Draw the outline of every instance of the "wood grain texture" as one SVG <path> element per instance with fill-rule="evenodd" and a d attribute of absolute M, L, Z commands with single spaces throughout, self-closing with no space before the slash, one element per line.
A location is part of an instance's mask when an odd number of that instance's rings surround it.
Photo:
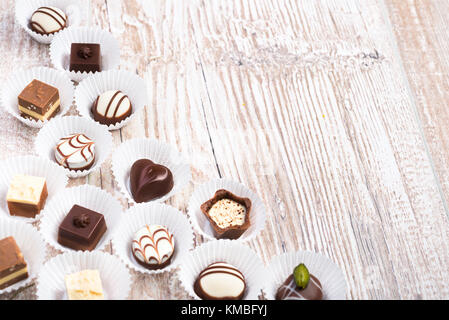
<path fill-rule="evenodd" d="M 273 255 L 298 249 L 322 252 L 342 267 L 348 284 L 348 299 L 414 299 L 449 298 L 449 229 L 446 209 L 427 149 L 413 94 L 398 49 L 396 19 L 390 19 L 396 7 L 379 0 L 273 1 L 240 0 L 226 1 L 130 1 L 94 0 L 92 4 L 92 22 L 112 32 L 121 43 L 121 67 L 137 73 L 146 80 L 150 101 L 144 112 L 122 129 L 113 133 L 114 145 L 135 137 L 153 137 L 166 141 L 188 156 L 192 167 L 193 180 L 187 188 L 167 202 L 185 212 L 187 203 L 195 185 L 216 177 L 225 177 L 241 181 L 261 196 L 267 208 L 268 218 L 265 230 L 249 244 L 267 264 Z M 48 48 L 30 39 L 13 21 L 12 0 L 0 3 L 2 52 L 13 60 L 0 59 L 0 72 L 3 77 L 14 71 L 16 63 L 24 66 L 49 65 Z M 189 298 L 180 286 L 175 273 L 146 277 L 133 272 L 131 299 L 170 299 Z M 36 130 L 25 127 L 7 114 L 1 112 L 0 120 L 8 125 L 0 127 L 1 158 L 29 152 L 23 146 L 32 145 Z M 82 179 L 72 180 L 71 185 L 87 183 L 101 187 L 120 199 L 125 209 L 129 205 L 118 191 L 111 175 L 109 159 L 101 169 Z M 33 298 L 36 290 L 32 287 L 0 298 Z M 404 20 L 414 2 L 398 5 Z M 429 77 L 443 87 L 447 82 L 433 73 Z M 435 98 L 443 107 L 446 96 L 444 92 Z M 415 28 L 432 23 L 427 16 Z M 448 44 L 440 34 L 441 47 Z"/>
<path fill-rule="evenodd" d="M 209 120 L 217 126 L 209 126 L 221 173 L 239 178 L 260 193 L 272 211 L 270 225 L 261 237 L 273 237 L 275 241 L 265 241 L 255 245 L 266 257 L 281 250 L 306 249 L 324 252 L 344 267 L 350 286 L 350 295 L 354 298 L 400 298 L 440 297 L 449 294 L 443 280 L 446 276 L 440 258 L 448 259 L 444 237 L 448 237 L 446 216 L 416 116 L 414 102 L 409 95 L 406 80 L 402 78 L 394 43 L 382 3 L 375 1 L 325 1 L 281 2 L 256 3 L 243 1 L 232 3 L 202 2 L 202 7 L 191 10 L 210 100 Z M 420 267 L 434 269 L 433 278 L 419 276 Z M 272 157 L 273 167 L 260 170 L 260 158 L 266 166 L 266 153 Z M 234 157 L 249 145 L 250 151 L 240 155 L 241 162 Z"/>
<path fill-rule="evenodd" d="M 446 202 L 447 204 L 449 199 L 449 164 L 448 159 L 449 141 L 447 124 L 449 120 L 449 112 L 447 106 L 449 99 L 449 36 L 447 32 L 449 25 L 447 14 L 449 10 L 449 2 L 439 0 L 427 1 L 392 1 L 386 2 L 391 20 L 393 24 L 393 29 L 408 80 L 417 106 L 424 131 L 439 179 Z"/>

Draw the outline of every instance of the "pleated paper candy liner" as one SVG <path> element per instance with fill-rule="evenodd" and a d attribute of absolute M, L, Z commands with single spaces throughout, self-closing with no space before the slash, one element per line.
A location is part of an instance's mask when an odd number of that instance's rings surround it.
<path fill-rule="evenodd" d="M 141 203 L 133 206 L 124 213 L 123 218 L 120 225 L 114 233 L 112 241 L 115 252 L 129 267 L 141 273 L 154 274 L 166 272 L 172 270 L 182 263 L 183 259 L 193 247 L 194 234 L 190 224 L 186 216 L 175 208 L 164 204 L 154 203 Z M 146 225 L 150 225 L 155 224 L 165 226 L 173 236 L 175 249 L 170 264 L 162 269 L 154 270 L 150 270 L 138 264 L 133 256 L 131 247 L 134 234 L 140 229 Z"/>
<path fill-rule="evenodd" d="M 85 176 L 99 168 L 108 157 L 112 149 L 112 135 L 105 127 L 89 119 L 77 116 L 66 116 L 64 117 L 50 120 L 46 126 L 40 130 L 35 140 L 35 150 L 37 154 L 57 164 L 55 157 L 55 148 L 60 139 L 68 136 L 72 134 L 83 134 L 90 138 L 95 144 L 95 158 L 93 166 L 87 170 L 77 171 L 68 169 L 61 166 L 68 177 L 72 178 L 76 178 Z"/>
<path fill-rule="evenodd" d="M 17 174 L 22 174 L 42 177 L 45 178 L 47 187 L 48 195 L 45 206 L 62 190 L 66 187 L 68 181 L 64 169 L 55 163 L 43 158 L 29 155 L 9 158 L 0 162 L 0 208 L 7 214 L 1 214 L 7 218 L 29 222 L 33 222 L 39 219 L 41 213 L 34 218 L 29 218 L 18 216 L 14 216 L 10 215 L 6 199 L 12 178 Z"/>
<path fill-rule="evenodd" d="M 60 111 L 54 117 L 55 119 L 60 117 L 67 112 L 71 105 L 72 105 L 74 92 L 74 85 L 64 73 L 55 69 L 44 67 L 37 67 L 35 68 L 14 72 L 3 84 L 0 95 L 0 103 L 7 112 L 23 123 L 31 127 L 40 128 L 44 126 L 48 121 L 34 120 L 27 119 L 21 116 L 18 107 L 18 96 L 29 83 L 34 79 L 39 80 L 58 89 L 60 100 Z"/>
<path fill-rule="evenodd" d="M 87 118 L 93 119 L 91 108 L 98 96 L 107 91 L 112 90 L 119 90 L 127 95 L 132 105 L 132 111 L 131 115 L 118 123 L 105 126 L 110 130 L 116 130 L 121 128 L 129 122 L 147 103 L 146 85 L 142 78 L 131 72 L 123 70 L 111 70 L 91 75 L 80 82 L 75 91 L 75 100 L 76 106 L 81 115 Z"/>
<path fill-rule="evenodd" d="M 15 11 L 15 18 L 18 23 L 32 38 L 41 43 L 45 44 L 49 44 L 55 36 L 57 34 L 63 31 L 64 29 L 54 34 L 44 35 L 38 33 L 32 30 L 29 25 L 32 15 L 39 7 L 48 6 L 56 7 L 62 10 L 67 16 L 67 26 L 65 29 L 82 24 L 87 22 L 87 18 L 90 13 L 87 11 L 89 6 L 89 0 L 16 0 Z"/>
<path fill-rule="evenodd" d="M 40 300 L 63 300 L 67 299 L 67 295 L 65 281 L 65 276 L 71 274 L 85 270 L 98 270 L 101 280 L 105 300 L 123 300 L 128 299 L 131 283 L 131 277 L 129 271 L 120 259 L 108 253 L 96 251 L 94 252 L 70 252 L 59 255 L 53 258 L 44 264 L 37 280 L 37 298 Z"/>
<path fill-rule="evenodd" d="M 155 139 L 137 138 L 122 143 L 113 153 L 112 158 L 111 169 L 119 189 L 131 203 L 135 203 L 130 190 L 129 178 L 130 174 L 130 170 L 134 162 L 140 159 L 149 159 L 155 163 L 163 165 L 169 168 L 173 175 L 174 183 L 173 189 L 166 195 L 153 201 L 158 202 L 162 202 L 169 198 L 184 188 L 189 182 L 191 178 L 190 166 L 185 158 L 174 148 L 167 144 Z"/>
<path fill-rule="evenodd" d="M 196 299 L 200 299 L 194 291 L 194 283 L 200 273 L 209 265 L 216 262 L 224 262 L 232 265 L 238 269 L 244 275 L 246 284 L 246 292 L 243 298 L 245 300 L 258 300 L 267 278 L 266 270 L 263 263 L 255 252 L 247 246 L 239 242 L 228 240 L 215 240 L 203 244 L 192 250 L 186 257 L 181 264 L 179 270 L 178 275 L 182 285 L 190 295 Z"/>
<path fill-rule="evenodd" d="M 270 279 L 267 283 L 266 291 L 266 295 L 269 300 L 274 300 L 278 289 L 288 276 L 292 274 L 295 267 L 303 262 L 311 274 L 313 274 L 320 282 L 322 286 L 324 300 L 342 300 L 346 299 L 346 282 L 344 274 L 338 266 L 328 258 L 318 253 L 306 251 L 299 251 L 286 253 L 273 257 L 267 268 Z"/>
<path fill-rule="evenodd" d="M 217 190 L 224 189 L 229 191 L 240 197 L 245 197 L 250 199 L 252 204 L 251 210 L 249 215 L 250 223 L 250 227 L 235 241 L 249 241 L 255 238 L 264 228 L 266 220 L 266 209 L 260 197 L 241 183 L 226 179 L 216 179 L 195 187 L 194 191 L 190 199 L 188 207 L 188 216 L 195 230 L 201 234 L 206 239 L 211 240 L 216 239 L 210 222 L 201 210 L 200 207 L 203 203 L 212 198 Z"/>
<path fill-rule="evenodd" d="M 98 72 L 89 72 L 69 71 L 70 63 L 71 43 L 93 43 L 100 44 L 101 60 L 101 72 L 116 69 L 120 63 L 120 50 L 118 41 L 114 38 L 110 32 L 96 27 L 74 27 L 65 29 L 58 33 L 51 42 L 50 49 L 50 56 L 52 64 L 56 69 L 64 71 L 72 81 L 78 82 L 91 75 L 100 73 Z"/>
<path fill-rule="evenodd" d="M 0 240 L 10 236 L 14 238 L 19 248 L 22 253 L 27 264 L 28 274 L 28 278 L 18 282 L 6 288 L 0 290 L 0 294 L 10 292 L 16 290 L 29 284 L 36 278 L 40 270 L 44 260 L 46 250 L 44 241 L 38 231 L 30 224 L 20 221 L 16 221 L 2 217 L 0 220 Z"/>
<path fill-rule="evenodd" d="M 105 233 L 101 238 L 94 250 L 102 250 L 109 242 L 115 230 L 119 225 L 123 211 L 120 202 L 107 192 L 91 185 L 83 185 L 78 187 L 66 188 L 55 196 L 46 206 L 42 215 L 40 227 L 40 231 L 45 241 L 53 247 L 64 252 L 72 252 L 77 250 L 65 247 L 58 243 L 58 229 L 63 220 L 75 204 L 97 212 L 104 215 L 107 229 Z"/>

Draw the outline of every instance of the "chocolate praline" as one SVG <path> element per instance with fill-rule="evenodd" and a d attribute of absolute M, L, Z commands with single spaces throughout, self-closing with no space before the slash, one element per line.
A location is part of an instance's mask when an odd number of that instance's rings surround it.
<path fill-rule="evenodd" d="M 92 251 L 100 241 L 107 229 L 106 223 L 103 215 L 94 211 L 78 205 L 74 205 L 62 222 L 59 227 L 58 234 L 58 243 L 66 247 L 76 250 L 85 250 Z"/>
<path fill-rule="evenodd" d="M 168 230 L 166 227 L 159 225 L 147 225 L 135 232 L 132 242 L 131 248 L 133 256 L 138 264 L 148 269 L 153 270 L 161 269 L 170 264 L 175 250 L 174 239 L 173 235 Z"/>
<path fill-rule="evenodd" d="M 22 253 L 15 240 L 12 236 L 8 237 L 0 240 L 0 290 L 12 285 L 24 279 L 28 278 L 27 264 Z"/>
<path fill-rule="evenodd" d="M 97 72 L 101 71 L 101 49 L 100 44 L 92 43 L 72 43 L 71 46 L 70 62 L 69 69 L 70 71 L 81 72 Z"/>
<path fill-rule="evenodd" d="M 130 187 L 133 198 L 137 203 L 150 201 L 161 197 L 169 193 L 172 189 L 174 185 L 173 175 L 170 169 L 160 164 L 157 164 L 148 159 L 139 159 L 133 163 L 130 172 Z"/>
<path fill-rule="evenodd" d="M 6 199 L 10 215 L 15 216 L 20 216 L 30 218 L 36 217 L 44 207 L 48 194 L 46 179 L 42 177 L 31 176 L 27 175 L 17 174 L 11 180 L 6 197 Z"/>
<path fill-rule="evenodd" d="M 61 138 L 55 148 L 55 152 L 54 154 L 56 162 L 60 165 L 70 170 L 77 171 L 87 170 L 91 168 L 95 161 L 95 144 L 90 138 L 83 134 L 74 134 L 69 136 Z"/>
<path fill-rule="evenodd" d="M 102 124 L 107 125 L 113 125 L 118 123 L 129 117 L 132 113 L 132 105 L 130 100 L 128 96 L 118 90 L 109 90 L 99 95 L 93 104 L 91 110 L 94 120 Z"/>
<path fill-rule="evenodd" d="M 45 121 L 55 116 L 59 111 L 61 107 L 60 104 L 60 98 L 58 89 L 48 84 L 34 78 L 21 92 L 18 97 L 18 107 L 21 116 L 27 119 Z"/>
<path fill-rule="evenodd" d="M 33 31 L 43 35 L 53 34 L 67 27 L 67 15 L 60 9 L 55 7 L 49 6 L 44 6 L 38 8 L 32 15 L 30 21 L 30 26 Z"/>
<path fill-rule="evenodd" d="M 310 274 L 310 279 L 307 285 L 304 289 L 298 287 L 295 282 L 293 274 L 291 274 L 284 282 L 279 288 L 276 294 L 276 300 L 322 300 L 323 297 L 322 286 L 319 280 L 314 276 Z"/>
<path fill-rule="evenodd" d="M 251 200 L 248 198 L 240 197 L 227 190 L 221 189 L 216 191 L 213 197 L 201 205 L 200 208 L 211 224 L 216 238 L 220 239 L 224 238 L 229 239 L 238 239 L 250 226 L 250 214 L 252 206 Z"/>
<path fill-rule="evenodd" d="M 234 266 L 224 262 L 216 262 L 211 264 L 199 274 L 194 284 L 194 291 L 201 299 L 208 300 L 241 300 L 245 294 L 246 288 L 246 282 L 242 273 Z"/>

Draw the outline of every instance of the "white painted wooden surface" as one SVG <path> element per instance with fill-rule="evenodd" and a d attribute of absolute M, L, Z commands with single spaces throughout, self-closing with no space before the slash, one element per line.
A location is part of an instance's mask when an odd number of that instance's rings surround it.
<path fill-rule="evenodd" d="M 220 176 L 240 180 L 260 195 L 269 211 L 266 228 L 250 245 L 267 263 L 274 254 L 300 249 L 322 252 L 342 267 L 348 283 L 348 299 L 414 299 L 449 298 L 449 227 L 447 217 L 446 197 L 445 120 L 437 117 L 447 101 L 447 47 L 447 18 L 436 11 L 447 9 L 446 1 L 429 0 L 418 6 L 414 1 L 349 0 L 303 1 L 296 0 L 168 1 L 96 1 L 92 2 L 92 23 L 111 31 L 121 44 L 122 68 L 135 71 L 146 80 L 150 101 L 143 114 L 121 130 L 113 133 L 115 146 L 133 137 L 155 137 L 172 144 L 191 158 L 193 180 L 187 189 L 166 202 L 185 212 L 194 185 Z M 50 65 L 47 46 L 38 44 L 14 23 L 12 0 L 0 2 L 0 43 L 4 59 L 0 59 L 0 77 L 5 78 L 20 66 Z M 187 298 L 174 273 L 157 276 L 145 276 L 133 273 L 132 299 L 164 299 Z M 25 127 L 6 113 L 0 113 L 0 132 L 1 158 L 28 153 L 37 130 Z M 86 178 L 70 181 L 71 186 L 87 183 L 99 186 L 121 199 L 125 209 L 128 205 L 117 190 L 107 161 L 100 170 Z M 401 38 L 406 35 L 419 44 L 426 40 L 432 56 L 423 58 L 427 67 L 421 66 L 413 53 L 419 46 Z M 31 287 L 20 292 L 2 296 L 1 298 L 34 298 L 35 288 Z M 436 84 L 420 92 L 420 84 L 429 81 Z M 415 18 L 411 27 L 404 22 L 424 12 L 420 19 Z M 435 21 L 440 29 L 430 28 Z"/>

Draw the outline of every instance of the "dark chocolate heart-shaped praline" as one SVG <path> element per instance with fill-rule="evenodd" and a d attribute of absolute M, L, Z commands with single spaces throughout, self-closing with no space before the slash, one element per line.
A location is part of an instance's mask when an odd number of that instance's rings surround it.
<path fill-rule="evenodd" d="M 162 197 L 171 191 L 174 185 L 172 172 L 166 167 L 162 165 L 154 163 L 154 162 L 148 159 L 139 159 L 132 165 L 130 173 L 130 187 L 133 198 L 137 203 L 146 202 Z"/>

